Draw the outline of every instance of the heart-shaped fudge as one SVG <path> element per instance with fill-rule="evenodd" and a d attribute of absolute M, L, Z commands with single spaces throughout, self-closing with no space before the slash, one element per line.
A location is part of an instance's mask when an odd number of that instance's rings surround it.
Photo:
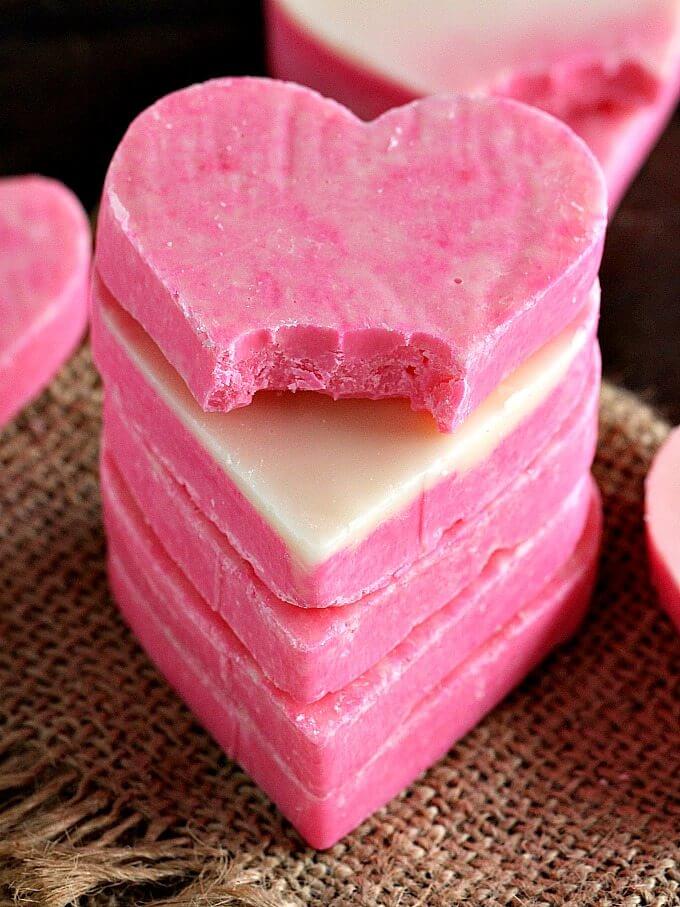
<path fill-rule="evenodd" d="M 41 177 L 31 176 L 0 179 L 0 425 L 7 421 L 45 386 L 71 352 L 84 331 L 86 322 L 91 242 L 89 224 L 84 211 L 75 196 L 61 183 Z"/>
<path fill-rule="evenodd" d="M 425 0 L 417 5 L 404 0 L 367 0 L 359 5 L 353 0 L 267 0 L 269 66 L 274 75 L 306 84 L 343 103 L 367 119 L 421 95 L 456 91 L 507 96 L 537 106 L 564 120 L 588 142 L 604 169 L 609 189 L 610 205 L 614 207 L 658 135 L 677 101 L 680 76 L 680 5 L 677 0 L 534 0 Z"/>
<path fill-rule="evenodd" d="M 645 507 L 647 542 L 652 576 L 662 603 L 680 631 L 680 427 L 665 441 L 655 458 L 646 481 L 646 498 Z"/>
<path fill-rule="evenodd" d="M 429 97 L 364 124 L 346 109 L 305 88 L 263 79 L 225 79 L 198 85 L 165 97 L 136 118 L 116 152 L 106 178 L 98 227 L 97 268 L 110 291 L 147 330 L 205 410 L 226 411 L 247 404 L 260 389 L 318 390 L 334 397 L 407 397 L 414 409 L 431 411 L 441 430 L 450 430 L 470 413 L 504 377 L 572 320 L 597 275 L 606 221 L 606 192 L 599 167 L 585 145 L 564 125 L 541 112 L 502 98 Z"/>

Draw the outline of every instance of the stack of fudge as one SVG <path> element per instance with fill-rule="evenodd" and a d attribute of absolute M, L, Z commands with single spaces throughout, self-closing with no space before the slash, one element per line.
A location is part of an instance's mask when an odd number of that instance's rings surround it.
<path fill-rule="evenodd" d="M 569 638 L 582 619 L 592 587 L 600 539 L 600 504 L 589 473 L 596 439 L 599 380 L 597 275 L 606 219 L 606 194 L 599 168 L 585 146 L 557 120 L 511 101 L 453 98 L 422 100 L 367 124 L 307 89 L 264 79 L 207 82 L 164 98 L 134 121 L 113 158 L 102 197 L 92 289 L 93 348 L 105 388 L 101 472 L 111 588 L 123 614 L 155 662 L 227 753 L 241 764 L 313 847 L 329 847 L 411 782 L 487 714 L 554 646 Z"/>

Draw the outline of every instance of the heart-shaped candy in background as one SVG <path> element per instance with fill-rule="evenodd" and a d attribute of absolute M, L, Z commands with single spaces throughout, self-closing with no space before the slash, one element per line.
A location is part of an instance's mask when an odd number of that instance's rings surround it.
<path fill-rule="evenodd" d="M 662 603 L 680 631 L 680 428 L 677 428 L 667 439 L 656 455 L 646 481 L 645 520 L 651 573 Z"/>
<path fill-rule="evenodd" d="M 86 323 L 91 241 L 88 220 L 78 200 L 65 186 L 53 180 L 35 176 L 0 179 L 0 426 L 10 420 L 22 406 L 39 393 L 70 354 L 83 333 Z"/>

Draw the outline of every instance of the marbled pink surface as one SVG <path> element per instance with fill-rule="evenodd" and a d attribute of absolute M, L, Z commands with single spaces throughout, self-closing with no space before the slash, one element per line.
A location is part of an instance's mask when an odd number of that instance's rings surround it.
<path fill-rule="evenodd" d="M 656 455 L 646 480 L 645 516 L 648 548 L 651 573 L 661 601 L 680 631 L 680 429 L 675 428 Z"/>
<path fill-rule="evenodd" d="M 206 409 L 225 410 L 246 404 L 262 388 L 317 390 L 336 396 L 407 396 L 414 408 L 430 410 L 444 431 L 463 420 L 508 373 L 566 325 L 598 273 L 606 218 L 606 192 L 599 168 L 585 146 L 564 125 L 538 111 L 505 99 L 429 98 L 365 124 L 344 108 L 302 87 L 260 79 L 226 79 L 195 86 L 163 98 L 134 121 L 115 154 L 106 179 L 99 218 L 96 257 L 99 273 L 112 294 L 148 331 Z"/>
<path fill-rule="evenodd" d="M 109 563 L 111 585 L 123 614 L 161 670 L 231 757 L 239 761 L 313 846 L 328 847 L 403 788 L 470 729 L 555 646 L 573 634 L 584 613 L 594 579 L 601 527 L 600 507 L 595 490 L 589 492 L 592 516 L 574 555 L 547 584 L 538 583 L 532 600 L 513 599 L 514 616 L 501 627 L 491 621 L 477 641 L 479 646 L 461 662 L 452 657 L 450 641 L 437 657 L 440 664 L 449 658 L 454 666 L 429 693 L 407 703 L 362 713 L 364 706 L 372 704 L 370 683 L 352 685 L 343 694 L 342 708 L 335 710 L 335 695 L 311 706 L 297 705 L 269 686 L 248 654 L 169 560 L 150 531 L 140 523 L 133 542 L 129 536 L 132 525 L 119 525 L 120 512 L 112 508 L 105 484 L 105 509 L 110 542 Z M 344 724 L 353 717 L 359 719 L 350 753 Z M 392 655 L 394 669 L 407 666 L 409 646 Z M 367 676 L 377 677 L 378 667 Z"/>
<path fill-rule="evenodd" d="M 0 425 L 4 425 L 31 399 L 39 393 L 70 354 L 83 333 L 86 323 L 91 242 L 89 225 L 85 213 L 74 195 L 61 183 L 38 176 L 0 178 Z"/>
<path fill-rule="evenodd" d="M 610 214 L 616 209 L 629 185 L 656 142 L 677 105 L 680 92 L 680 59 L 675 76 L 663 85 L 654 100 L 637 108 L 594 112 L 582 111 L 571 116 L 570 125 L 586 142 L 599 160 L 607 179 Z"/>

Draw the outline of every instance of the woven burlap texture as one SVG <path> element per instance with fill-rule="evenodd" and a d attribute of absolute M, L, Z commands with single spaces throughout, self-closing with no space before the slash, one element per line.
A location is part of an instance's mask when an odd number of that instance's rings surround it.
<path fill-rule="evenodd" d="M 606 534 L 598 592 L 583 630 L 414 785 L 329 852 L 310 851 L 257 787 L 219 751 L 156 671 L 120 619 L 107 591 L 97 474 L 101 390 L 85 345 L 37 402 L 0 436 L 0 570 L 2 647 L 0 657 L 0 888 L 7 900 L 49 905 L 166 903 L 175 905 L 284 904 L 363 905 L 661 905 L 680 904 L 680 700 L 680 643 L 648 584 L 642 529 L 643 480 L 652 456 L 668 426 L 636 398 L 607 386 L 602 393 L 602 430 L 595 473 L 605 498 Z"/>

